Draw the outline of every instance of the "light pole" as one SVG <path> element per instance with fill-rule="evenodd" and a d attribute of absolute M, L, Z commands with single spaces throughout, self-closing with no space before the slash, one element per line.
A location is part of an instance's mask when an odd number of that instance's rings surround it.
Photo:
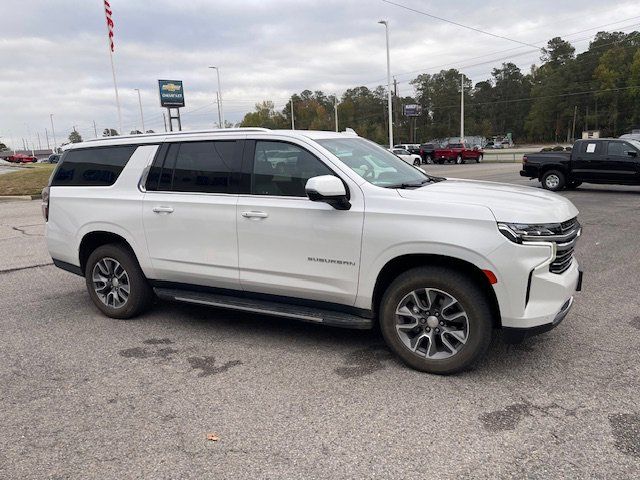
<path fill-rule="evenodd" d="M 464 143 L 464 74 L 460 74 L 461 82 L 461 109 L 460 130 L 460 143 Z"/>
<path fill-rule="evenodd" d="M 140 90 L 136 88 L 137 89 L 133 89 L 137 92 L 139 102 L 139 106 L 141 119 L 142 129 L 142 133 L 145 133 L 145 128 L 144 121 L 143 110 L 141 100 Z"/>
<path fill-rule="evenodd" d="M 390 56 L 389 45 L 389 28 L 387 20 L 382 20 L 377 23 L 385 25 L 386 39 L 387 70 L 388 104 L 388 116 L 389 138 L 389 148 L 392 149 L 393 147 L 393 133 L 392 110 L 392 104 L 391 81 Z"/>
<path fill-rule="evenodd" d="M 50 119 L 52 130 L 52 138 L 53 148 L 53 152 L 56 153 L 56 146 L 55 131 L 53 119 L 53 114 L 50 114 Z"/>
<path fill-rule="evenodd" d="M 219 120 L 220 128 L 225 128 L 224 123 L 224 116 L 222 104 L 222 99 L 221 86 L 219 68 L 215 66 L 211 66 L 208 68 L 215 69 L 217 74 L 218 88 L 218 108 Z"/>

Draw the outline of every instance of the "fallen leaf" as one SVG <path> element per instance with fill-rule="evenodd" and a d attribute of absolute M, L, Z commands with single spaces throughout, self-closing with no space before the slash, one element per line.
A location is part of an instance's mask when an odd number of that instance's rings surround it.
<path fill-rule="evenodd" d="M 209 433 L 211 434 L 207 434 L 207 440 L 210 441 L 217 441 L 219 440 L 219 436 L 218 435 L 214 433 Z"/>

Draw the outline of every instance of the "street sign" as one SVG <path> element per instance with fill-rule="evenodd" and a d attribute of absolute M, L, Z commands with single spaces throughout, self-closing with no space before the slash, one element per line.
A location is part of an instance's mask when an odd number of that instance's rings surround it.
<path fill-rule="evenodd" d="M 403 106 L 404 116 L 413 117 L 422 115 L 421 114 L 422 110 L 422 106 L 419 104 L 408 104 Z"/>
<path fill-rule="evenodd" d="M 184 107 L 185 103 L 183 87 L 182 81 L 174 80 L 158 80 L 161 106 L 171 108 Z"/>

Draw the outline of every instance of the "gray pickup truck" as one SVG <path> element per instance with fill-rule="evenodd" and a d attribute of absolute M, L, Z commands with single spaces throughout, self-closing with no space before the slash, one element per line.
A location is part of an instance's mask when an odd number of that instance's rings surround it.
<path fill-rule="evenodd" d="M 523 155 L 521 176 L 539 180 L 544 188 L 553 191 L 576 188 L 583 183 L 640 185 L 640 141 L 629 139 L 608 139 L 600 139 L 578 140 L 574 145 L 571 152 L 542 152 Z"/>

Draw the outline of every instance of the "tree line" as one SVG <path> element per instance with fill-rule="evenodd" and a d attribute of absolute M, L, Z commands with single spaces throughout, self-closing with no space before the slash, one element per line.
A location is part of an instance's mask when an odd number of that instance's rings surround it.
<path fill-rule="evenodd" d="M 461 81 L 464 86 L 465 106 L 465 131 L 467 135 L 499 136 L 511 133 L 515 141 L 565 141 L 568 137 L 579 136 L 582 130 L 601 130 L 601 136 L 618 136 L 640 126 L 640 32 L 598 32 L 586 51 L 576 55 L 573 45 L 559 37 L 552 38 L 541 51 L 540 64 L 531 66 L 529 72 L 524 72 L 512 62 L 506 62 L 492 70 L 491 77 L 473 85 L 471 80 L 457 69 L 442 70 L 435 74 L 424 73 L 409 81 L 415 92 L 412 96 L 393 95 L 394 124 L 394 138 L 397 143 L 426 141 L 460 135 L 460 97 Z M 270 128 L 291 128 L 291 100 L 296 129 L 335 130 L 334 106 L 337 101 L 339 129 L 352 128 L 360 135 L 382 144 L 387 140 L 387 95 L 385 87 L 370 88 L 359 86 L 346 90 L 339 99 L 320 91 L 305 90 L 293 96 L 282 110 L 276 110 L 273 102 L 268 100 L 255 105 L 255 109 L 244 116 L 240 126 L 258 126 Z M 403 104 L 419 104 L 423 108 L 419 117 L 405 117 L 402 113 Z"/>

